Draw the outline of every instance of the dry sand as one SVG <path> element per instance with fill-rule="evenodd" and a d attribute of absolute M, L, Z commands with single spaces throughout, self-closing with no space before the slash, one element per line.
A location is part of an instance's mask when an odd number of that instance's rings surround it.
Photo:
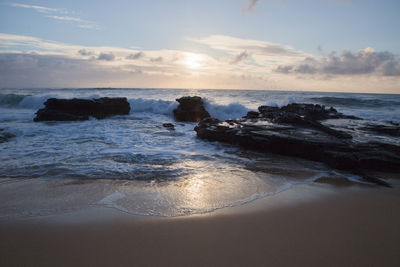
<path fill-rule="evenodd" d="M 221 210 L 209 214 L 175 218 L 141 218 L 121 214 L 108 210 L 91 210 L 60 216 L 0 222 L 0 266 L 7 266 L 400 266 L 400 191 L 396 189 L 362 186 L 336 187 L 324 184 L 312 184 L 299 186 L 279 194 L 240 207 Z"/>

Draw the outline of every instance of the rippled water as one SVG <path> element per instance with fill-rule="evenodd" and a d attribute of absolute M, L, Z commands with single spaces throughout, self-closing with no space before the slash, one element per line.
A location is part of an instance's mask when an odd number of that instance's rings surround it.
<path fill-rule="evenodd" d="M 0 217 L 46 215 L 94 206 L 112 207 L 132 214 L 166 216 L 175 216 L 206 212 L 216 209 L 246 203 L 252 200 L 282 191 L 298 183 L 307 183 L 318 177 L 347 175 L 338 173 L 320 164 L 286 157 L 249 152 L 227 145 L 199 140 L 193 130 L 195 123 L 178 123 L 173 120 L 172 111 L 177 105 L 175 98 L 188 95 L 200 95 L 206 99 L 206 107 L 213 117 L 223 119 L 239 117 L 263 104 L 280 105 L 296 102 L 330 104 L 349 114 L 385 120 L 400 121 L 400 96 L 279 92 L 267 91 L 141 89 L 54 89 L 10 90 L 2 89 L 0 93 L 0 128 L 17 136 L 0 145 L 0 202 Z M 127 97 L 131 105 L 131 113 L 126 116 L 116 116 L 101 120 L 92 119 L 84 122 L 33 122 L 34 113 L 48 97 L 70 98 L 75 97 L 89 98 L 103 96 Z M 165 122 L 175 123 L 175 131 L 162 127 Z M 370 105 L 371 101 L 382 103 L 386 101 L 386 105 Z M 354 99 L 363 104 L 356 105 Z"/>

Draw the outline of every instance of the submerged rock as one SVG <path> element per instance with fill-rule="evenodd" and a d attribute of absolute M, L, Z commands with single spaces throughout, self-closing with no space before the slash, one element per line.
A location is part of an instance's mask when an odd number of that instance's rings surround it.
<path fill-rule="evenodd" d="M 126 98 L 112 98 L 104 97 L 102 98 L 86 100 L 88 99 L 60 99 L 52 98 L 47 100 L 44 104 L 45 108 L 38 110 L 34 119 L 35 122 L 44 121 L 71 121 L 88 120 L 90 116 L 100 119 L 113 115 L 125 115 L 130 113 L 130 106 Z"/>
<path fill-rule="evenodd" d="M 263 152 L 268 152 L 303 158 L 325 163 L 331 167 L 348 170 L 361 175 L 367 180 L 380 184 L 387 185 L 384 181 L 364 175 L 364 170 L 393 171 L 400 171 L 400 146 L 393 144 L 375 141 L 369 134 L 369 139 L 361 140 L 358 136 L 356 141 L 352 140 L 352 134 L 357 132 L 357 129 L 349 130 L 348 128 L 330 127 L 319 121 L 330 119 L 345 119 L 360 120 L 360 118 L 344 115 L 338 112 L 333 108 L 327 109 L 323 106 L 307 104 L 292 104 L 281 108 L 264 106 L 260 106 L 258 116 L 254 111 L 242 118 L 234 120 L 221 121 L 217 119 L 209 118 L 202 120 L 195 128 L 198 137 L 212 141 L 219 141 L 241 146 L 245 148 Z"/>
<path fill-rule="evenodd" d="M 204 107 L 204 104 L 201 98 L 201 97 L 196 96 L 190 97 L 192 96 L 185 96 L 187 97 L 182 97 L 178 99 L 175 101 L 179 102 L 179 106 L 173 111 L 175 119 L 178 121 L 189 122 L 198 122 L 205 118 L 210 117 L 210 115 L 206 110 Z"/>
<path fill-rule="evenodd" d="M 175 126 L 173 125 L 175 124 L 169 123 L 164 123 L 162 126 L 166 128 L 168 128 L 172 130 L 173 130 Z"/>
<path fill-rule="evenodd" d="M 15 137 L 15 135 L 11 133 L 5 132 L 4 129 L 0 129 L 0 143 L 6 142 L 10 139 L 14 137 Z"/>

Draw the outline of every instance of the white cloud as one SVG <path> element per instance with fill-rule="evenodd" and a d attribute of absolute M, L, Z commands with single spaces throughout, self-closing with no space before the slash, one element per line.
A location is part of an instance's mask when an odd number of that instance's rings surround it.
<path fill-rule="evenodd" d="M 75 17 L 63 16 L 56 16 L 52 15 L 51 17 L 50 15 L 46 17 L 52 18 L 57 20 L 68 21 L 79 22 L 83 23 L 81 22 L 87 23 L 87 21 L 80 18 Z"/>
<path fill-rule="evenodd" d="M 10 5 L 14 7 L 26 8 L 27 9 L 32 9 L 38 12 L 45 13 L 59 13 L 68 14 L 69 12 L 64 8 L 52 8 L 41 6 L 24 4 L 16 3 L 11 3 Z"/>
<path fill-rule="evenodd" d="M 212 35 L 207 37 L 198 39 L 188 38 L 190 40 L 210 47 L 214 49 L 220 50 L 232 54 L 236 54 L 245 51 L 247 51 L 253 54 L 264 55 L 280 55 L 297 56 L 306 55 L 302 52 L 294 49 L 293 47 L 265 41 L 247 39 L 237 38 L 229 36 L 221 35 Z"/>
<path fill-rule="evenodd" d="M 12 3 L 11 6 L 21 8 L 31 9 L 41 13 L 49 14 L 51 15 L 46 15 L 46 17 L 57 20 L 67 22 L 77 23 L 76 24 L 79 28 L 90 29 L 98 29 L 99 27 L 96 23 L 76 17 L 69 16 L 65 16 L 65 14 L 69 14 L 74 13 L 64 8 L 53 8 L 41 6 L 16 3 Z M 63 14 L 63 16 L 57 15 L 53 15 L 56 14 Z"/>

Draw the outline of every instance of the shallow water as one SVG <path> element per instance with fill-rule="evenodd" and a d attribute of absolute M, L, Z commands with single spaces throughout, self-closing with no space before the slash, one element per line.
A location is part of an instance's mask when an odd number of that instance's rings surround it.
<path fill-rule="evenodd" d="M 142 215 L 175 216 L 206 212 L 225 207 L 238 205 L 285 190 L 299 183 L 308 183 L 322 176 L 347 176 L 354 180 L 358 177 L 332 170 L 322 164 L 286 157 L 249 152 L 227 145 L 199 140 L 193 130 L 195 123 L 178 123 L 173 120 L 172 111 L 177 105 L 176 98 L 188 95 L 199 95 L 206 99 L 206 107 L 213 117 L 224 119 L 240 117 L 262 105 L 283 105 L 295 102 L 328 104 L 345 113 L 372 119 L 400 122 L 400 97 L 396 95 L 383 95 L 263 91 L 140 89 L 40 89 L 10 90 L 2 89 L 0 93 L 0 128 L 15 134 L 15 138 L 0 144 L 0 194 L 0 218 L 19 216 L 41 216 L 99 205 L 118 209 L 125 212 Z M 49 97 L 70 98 L 90 98 L 103 96 L 127 97 L 131 105 L 131 113 L 126 116 L 116 116 L 101 120 L 92 119 L 84 122 L 32 122 L 35 113 Z M 168 122 L 175 124 L 175 130 L 166 129 L 161 125 Z"/>

